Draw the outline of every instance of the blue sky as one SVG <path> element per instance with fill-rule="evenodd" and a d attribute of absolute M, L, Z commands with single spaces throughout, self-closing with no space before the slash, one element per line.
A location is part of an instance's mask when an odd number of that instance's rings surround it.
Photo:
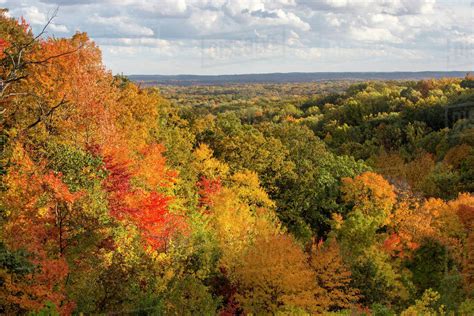
<path fill-rule="evenodd" d="M 86 31 L 102 48 L 105 65 L 115 73 L 134 74 L 224 74 L 247 73 L 334 71 L 381 71 L 474 70 L 474 0 L 246 0 L 0 0 L 0 5 L 9 9 L 10 15 L 15 17 L 24 16 L 37 32 L 58 6 L 58 14 L 48 31 L 48 35 L 57 37 L 70 36 L 77 31 Z"/>

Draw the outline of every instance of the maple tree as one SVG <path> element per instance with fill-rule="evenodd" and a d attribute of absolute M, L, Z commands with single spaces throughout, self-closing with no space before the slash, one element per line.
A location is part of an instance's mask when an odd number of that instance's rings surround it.
<path fill-rule="evenodd" d="M 139 229 L 144 238 L 151 247 L 156 249 L 165 245 L 173 232 L 184 227 L 184 223 L 180 216 L 172 214 L 169 209 L 169 203 L 171 198 L 161 192 L 157 191 L 160 187 L 168 186 L 172 179 L 173 173 L 166 170 L 164 166 L 165 160 L 161 155 L 162 150 L 161 147 L 152 147 L 144 152 L 144 158 L 138 164 L 138 168 L 134 170 L 135 167 L 131 158 L 123 157 L 123 154 L 114 156 L 112 154 L 104 158 L 105 168 L 109 174 L 105 182 L 105 187 L 109 195 L 110 214 L 115 218 L 119 220 L 129 220 Z M 152 188 L 149 191 L 133 185 L 132 182 L 135 178 L 137 183 L 143 183 L 144 188 Z"/>

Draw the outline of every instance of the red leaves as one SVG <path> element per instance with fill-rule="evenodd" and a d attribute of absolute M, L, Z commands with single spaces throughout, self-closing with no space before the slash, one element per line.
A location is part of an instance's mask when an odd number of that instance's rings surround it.
<path fill-rule="evenodd" d="M 170 187 L 175 181 L 177 174 L 174 170 L 169 170 L 166 165 L 166 158 L 162 155 L 165 150 L 164 145 L 158 144 L 150 144 L 140 151 L 141 159 L 134 164 L 134 175 L 141 180 L 144 186 L 148 189 L 154 190 L 160 187 Z"/>
<path fill-rule="evenodd" d="M 409 257 L 413 250 L 416 250 L 419 246 L 419 244 L 411 240 L 407 236 L 404 238 L 400 235 L 396 233 L 392 233 L 383 243 L 383 248 L 386 252 L 394 257 L 404 258 Z"/>
<path fill-rule="evenodd" d="M 183 223 L 180 218 L 170 213 L 168 209 L 168 203 L 171 199 L 153 191 L 152 193 L 140 201 L 139 207 L 131 216 L 144 238 L 153 249 L 158 249 L 165 245 L 173 233 L 178 229 L 183 227 Z"/>
<path fill-rule="evenodd" d="M 128 196 L 132 190 L 130 180 L 131 182 L 132 175 L 129 169 L 128 163 L 125 161 L 119 162 L 112 156 L 104 156 L 105 167 L 109 174 L 104 184 L 106 191 L 109 192 L 109 211 L 112 216 L 120 220 L 124 218 L 127 213 L 130 213 L 130 210 L 126 203 Z"/>
<path fill-rule="evenodd" d="M 1 38 L 0 39 L 0 58 L 3 58 L 5 55 L 4 51 L 10 46 L 10 43 L 7 41 Z"/>
<path fill-rule="evenodd" d="M 118 154 L 111 154 L 104 158 L 106 170 L 110 172 L 104 184 L 106 190 L 109 194 L 109 209 L 111 216 L 121 221 L 130 221 L 137 227 L 144 240 L 154 249 L 163 248 L 173 233 L 179 230 L 183 230 L 185 225 L 183 219 L 169 211 L 169 202 L 173 199 L 155 190 L 168 187 L 173 174 L 165 168 L 165 158 L 161 155 L 163 148 L 159 145 L 149 147 L 143 154 L 142 161 L 135 162 L 131 159 L 120 158 Z M 145 188 L 137 187 L 131 181 L 144 184 Z M 142 166 L 146 165 L 146 169 L 137 169 L 132 167 L 137 165 Z"/>
<path fill-rule="evenodd" d="M 221 187 L 222 187 L 220 179 L 209 179 L 203 176 L 198 183 L 199 205 L 201 207 L 213 207 L 213 196 L 217 194 L 221 191 Z"/>
<path fill-rule="evenodd" d="M 25 17 L 20 17 L 19 24 L 23 29 L 24 32 L 26 33 L 30 28 L 30 26 L 24 18 Z"/>
<path fill-rule="evenodd" d="M 384 242 L 383 247 L 388 253 L 392 253 L 394 252 L 398 253 L 402 253 L 403 251 L 401 243 L 401 239 L 399 235 L 395 233 L 392 233 Z"/>

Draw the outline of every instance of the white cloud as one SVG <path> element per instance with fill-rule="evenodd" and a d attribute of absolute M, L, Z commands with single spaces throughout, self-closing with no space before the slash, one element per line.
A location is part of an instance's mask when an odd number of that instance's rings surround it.
<path fill-rule="evenodd" d="M 178 16 L 182 15 L 186 12 L 188 8 L 187 4 L 185 0 L 163 0 L 157 1 L 135 0 L 127 0 L 125 3 L 121 0 L 115 0 L 121 5 L 127 4 L 131 6 L 131 7 L 156 16 Z"/>
<path fill-rule="evenodd" d="M 331 13 L 326 13 L 324 16 L 327 23 L 332 27 L 336 27 L 336 28 L 342 25 L 343 21 L 342 20 L 339 16 L 335 14 L 330 12 Z"/>
<path fill-rule="evenodd" d="M 433 12 L 436 0 L 394 0 L 392 1 L 386 1 L 386 5 L 384 6 L 388 12 L 395 14 L 402 15 L 409 14 L 407 15 L 420 14 L 425 14 Z"/>
<path fill-rule="evenodd" d="M 323 3 L 326 4 L 331 7 L 337 8 L 344 7 L 348 5 L 348 1 L 346 0 L 324 0 Z"/>
<path fill-rule="evenodd" d="M 382 42 L 401 43 L 402 39 L 395 36 L 388 30 L 384 28 L 357 27 L 351 27 L 349 31 L 351 38 L 357 41 L 368 42 Z"/>
<path fill-rule="evenodd" d="M 42 25 L 46 24 L 48 19 L 45 13 L 41 12 L 37 7 L 33 6 L 29 7 L 27 7 L 20 10 L 20 11 L 25 19 L 31 24 L 36 25 Z"/>
<path fill-rule="evenodd" d="M 52 24 L 49 25 L 50 29 L 54 32 L 64 33 L 68 33 L 69 31 L 69 30 L 66 25 L 52 23 Z"/>
<path fill-rule="evenodd" d="M 262 69 L 267 72 L 278 71 L 344 70 L 357 69 L 374 70 L 422 67 L 441 65 L 438 69 L 446 67 L 447 54 L 458 65 L 465 64 L 473 57 L 472 0 L 459 0 L 451 2 L 431 0 L 101 0 L 0 0 L 1 4 L 10 9 L 9 14 L 14 17 L 24 16 L 36 32 L 40 30 L 56 7 L 61 6 L 58 15 L 50 26 L 48 34 L 70 35 L 77 30 L 88 32 L 104 50 L 105 63 L 112 66 L 114 71 L 137 72 L 136 64 L 147 64 L 142 69 L 148 72 L 160 73 L 162 69 L 179 72 L 182 67 L 190 67 L 189 72 L 210 72 L 208 68 L 204 69 L 201 64 L 202 55 L 212 60 L 222 60 L 228 62 L 229 67 L 216 67 L 214 71 L 231 72 L 245 72 L 245 64 L 254 72 Z M 282 55 L 287 56 L 277 62 L 254 61 Z"/>
<path fill-rule="evenodd" d="M 97 38 L 96 41 L 100 44 L 111 46 L 127 46 L 131 47 L 136 46 L 149 47 L 166 48 L 172 45 L 170 41 L 154 38 L 144 37 L 146 38 Z"/>
<path fill-rule="evenodd" d="M 204 34 L 210 31 L 221 32 L 225 31 L 225 27 L 223 23 L 224 14 L 222 12 L 214 11 L 201 10 L 197 10 L 193 13 L 192 13 L 188 21 L 190 25 L 191 25 L 197 30 L 198 34 Z"/>
<path fill-rule="evenodd" d="M 116 34 L 134 36 L 153 36 L 155 31 L 145 26 L 140 25 L 129 18 L 130 17 L 123 16 L 105 17 L 96 15 L 90 17 L 87 19 L 88 23 L 91 23 L 98 27 L 102 27 L 111 34 Z"/>
<path fill-rule="evenodd" d="M 298 57 L 303 59 L 308 60 L 320 59 L 320 58 L 322 55 L 322 50 L 319 48 L 298 48 L 293 51 L 294 55 Z"/>
<path fill-rule="evenodd" d="M 109 46 L 103 45 L 105 46 L 101 46 L 102 49 L 109 53 L 113 55 L 120 56 L 126 55 L 130 56 L 134 56 L 138 53 L 138 49 L 137 47 L 133 47 L 113 46 Z"/>
<path fill-rule="evenodd" d="M 280 9 L 275 12 L 277 16 L 277 24 L 292 26 L 303 31 L 309 31 L 311 28 L 309 24 L 305 22 L 295 14 L 291 12 L 286 12 Z"/>

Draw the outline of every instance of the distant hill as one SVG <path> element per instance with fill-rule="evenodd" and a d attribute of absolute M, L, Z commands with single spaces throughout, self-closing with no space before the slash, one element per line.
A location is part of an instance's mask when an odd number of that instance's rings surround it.
<path fill-rule="evenodd" d="M 230 84 L 237 83 L 241 84 L 248 83 L 288 83 L 342 80 L 414 80 L 449 77 L 460 78 L 464 77 L 468 71 L 452 71 L 448 72 L 428 71 L 423 72 L 319 72 L 303 73 L 299 72 L 287 73 L 246 74 L 230 75 L 128 75 L 130 80 L 143 83 L 147 85 L 159 84 L 176 85 L 211 85 Z"/>

